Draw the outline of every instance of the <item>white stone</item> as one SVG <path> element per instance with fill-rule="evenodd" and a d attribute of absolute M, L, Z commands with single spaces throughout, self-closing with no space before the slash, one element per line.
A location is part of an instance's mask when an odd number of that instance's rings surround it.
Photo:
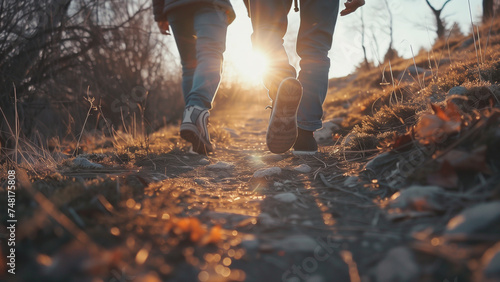
<path fill-rule="evenodd" d="M 462 212 L 450 220 L 446 229 L 445 234 L 472 234 L 488 232 L 491 228 L 493 230 L 500 225 L 500 201 L 496 201 L 492 202 L 478 204 L 466 209 Z"/>
<path fill-rule="evenodd" d="M 281 174 L 281 168 L 277 167 L 273 167 L 269 168 L 266 168 L 257 170 L 254 174 L 253 177 L 258 178 L 268 177 L 270 176 L 277 175 Z"/>
<path fill-rule="evenodd" d="M 307 173 L 311 172 L 312 168 L 308 165 L 306 164 L 302 164 L 294 168 L 294 170 L 302 173 Z"/>
<path fill-rule="evenodd" d="M 322 143 L 324 142 L 331 141 L 333 133 L 340 130 L 340 127 L 335 123 L 330 121 L 328 122 L 324 122 L 322 128 L 314 133 L 314 137 L 318 143 Z"/>
<path fill-rule="evenodd" d="M 310 252 L 314 251 L 317 246 L 319 246 L 317 242 L 311 237 L 303 234 L 296 235 L 292 235 L 281 240 L 275 243 L 277 247 L 286 251 L 293 252 L 302 251 L 306 252 Z"/>
<path fill-rule="evenodd" d="M 426 186 L 414 185 L 406 189 L 404 189 L 397 193 L 392 196 L 389 205 L 391 208 L 412 209 L 414 208 L 414 205 L 418 204 L 419 210 L 420 211 L 425 208 L 425 211 L 440 211 L 444 209 L 443 205 L 440 203 L 446 192 L 441 187 L 437 186 Z M 424 207 L 421 202 L 423 200 L 426 204 Z"/>
<path fill-rule="evenodd" d="M 263 225 L 272 225 L 276 222 L 275 221 L 268 213 L 260 213 L 257 218 L 259 223 Z"/>
<path fill-rule="evenodd" d="M 281 202 L 287 203 L 291 203 L 297 200 L 297 196 L 295 194 L 288 192 L 284 192 L 286 193 L 282 193 L 274 195 L 273 198 Z"/>
<path fill-rule="evenodd" d="M 233 163 L 229 162 L 226 162 L 220 161 L 214 164 L 210 165 L 209 166 L 208 164 L 207 169 L 216 170 L 233 169 L 234 169 L 235 165 Z"/>
<path fill-rule="evenodd" d="M 208 160 L 209 159 L 203 158 L 199 160 L 199 164 L 202 165 L 206 165 L 210 164 L 210 161 Z"/>
<path fill-rule="evenodd" d="M 416 263 L 412 253 L 408 248 L 404 247 L 397 247 L 390 250 L 385 257 L 375 268 L 374 273 L 377 281 L 391 282 L 408 281 L 417 281 L 419 273 L 419 269 Z"/>

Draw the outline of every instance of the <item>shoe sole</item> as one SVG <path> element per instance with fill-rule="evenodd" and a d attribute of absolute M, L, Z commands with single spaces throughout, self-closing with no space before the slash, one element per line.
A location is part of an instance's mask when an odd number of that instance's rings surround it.
<path fill-rule="evenodd" d="M 198 129 L 195 125 L 191 124 L 181 124 L 180 130 L 180 134 L 181 138 L 191 143 L 192 143 L 193 151 L 199 154 L 206 155 L 210 152 L 213 152 L 213 148 L 211 144 L 207 144 L 203 139 Z"/>
<path fill-rule="evenodd" d="M 302 87 L 299 81 L 294 78 L 288 78 L 282 81 L 278 89 L 276 97 L 266 136 L 266 142 L 269 149 L 272 153 L 279 154 L 288 151 L 294 144 L 296 140 L 298 132 L 297 127 L 297 112 L 302 96 Z"/>

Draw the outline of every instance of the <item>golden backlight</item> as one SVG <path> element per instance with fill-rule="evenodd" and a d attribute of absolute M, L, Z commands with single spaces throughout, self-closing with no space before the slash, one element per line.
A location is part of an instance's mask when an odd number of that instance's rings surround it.
<path fill-rule="evenodd" d="M 239 84 L 240 83 L 244 84 L 248 86 L 253 86 L 260 85 L 262 80 L 263 75 L 267 69 L 268 61 L 265 56 L 258 52 L 253 51 L 249 51 L 244 54 L 240 54 L 237 56 L 230 56 L 226 57 L 226 61 L 223 75 L 226 79 L 230 79 L 233 84 L 236 80 Z"/>

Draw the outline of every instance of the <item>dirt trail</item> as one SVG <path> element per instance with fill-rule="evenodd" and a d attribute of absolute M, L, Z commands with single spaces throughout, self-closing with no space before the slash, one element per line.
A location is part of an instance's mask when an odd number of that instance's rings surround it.
<path fill-rule="evenodd" d="M 172 193 L 179 199 L 175 204 L 177 209 L 176 216 L 197 218 L 203 223 L 211 226 L 219 224 L 228 234 L 212 253 L 220 254 L 214 259 L 201 254 L 205 248 L 195 247 L 195 252 L 204 259 L 185 268 L 177 268 L 171 275 L 172 281 L 193 281 L 197 279 L 209 281 L 224 281 L 228 273 L 219 265 L 224 265 L 224 258 L 231 258 L 229 268 L 239 274 L 228 277 L 235 280 L 258 281 L 356 281 L 360 273 L 367 273 L 374 263 L 380 260 L 384 250 L 398 243 L 403 238 L 395 230 L 381 229 L 380 209 L 371 202 L 371 197 L 353 177 L 350 187 L 346 188 L 343 184 L 346 178 L 340 172 L 333 185 L 351 192 L 361 191 L 357 196 L 328 187 L 318 178 L 321 172 L 327 168 L 330 175 L 336 160 L 327 153 L 333 148 L 321 147 L 321 153 L 316 157 L 296 157 L 290 153 L 275 155 L 266 151 L 265 138 L 268 112 L 257 107 L 237 112 L 214 112 L 211 118 L 212 125 L 220 126 L 232 136 L 228 146 L 219 146 L 214 154 L 207 159 L 196 155 L 176 156 L 178 163 L 164 162 L 166 169 L 158 161 L 148 166 L 146 161 L 143 167 L 160 171 L 165 170 L 170 179 L 164 180 L 155 199 L 142 207 L 146 210 L 159 212 L 158 204 L 170 202 Z M 264 172 L 268 176 L 260 177 L 257 171 Z M 234 257 L 235 249 L 241 256 Z"/>
<path fill-rule="evenodd" d="M 112 157 L 110 167 L 85 169 L 78 168 L 60 169 L 60 176 L 46 177 L 34 184 L 39 191 L 47 196 L 62 214 L 55 221 L 46 213 L 50 208 L 39 202 L 37 209 L 31 197 L 19 196 L 19 215 L 23 218 L 18 237 L 20 263 L 31 272 L 24 272 L 13 281 L 86 281 L 98 277 L 105 281 L 302 281 L 316 282 L 341 281 L 358 281 L 362 278 L 414 279 L 418 273 L 415 258 L 406 247 L 399 250 L 383 264 L 388 251 L 398 246 L 409 246 L 414 231 L 420 231 L 431 225 L 441 229 L 452 215 L 436 218 L 423 217 L 401 222 L 388 221 L 378 199 L 385 196 L 386 189 L 378 189 L 377 183 L 355 176 L 362 164 L 347 161 L 337 152 L 339 146 L 321 146 L 318 156 L 297 157 L 290 153 L 275 155 L 268 152 L 264 143 L 269 112 L 256 106 L 232 111 L 213 111 L 211 118 L 212 137 L 217 146 L 216 153 L 207 157 L 187 153 L 179 148 L 162 153 L 153 153 L 129 159 Z M 68 217 L 93 244 L 82 244 L 60 218 Z M 454 280 L 442 262 L 437 267 L 444 270 L 428 281 Z M 109 155 L 86 155 L 90 161 L 105 163 Z M 177 135 L 164 137 L 170 141 L 185 146 Z M 350 167 L 353 175 L 346 173 Z"/>

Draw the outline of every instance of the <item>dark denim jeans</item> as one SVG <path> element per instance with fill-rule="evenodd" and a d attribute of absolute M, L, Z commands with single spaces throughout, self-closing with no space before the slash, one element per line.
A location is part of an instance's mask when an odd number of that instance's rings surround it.
<path fill-rule="evenodd" d="M 207 109 L 211 109 L 213 100 L 220 83 L 222 70 L 223 56 L 226 44 L 226 37 L 228 22 L 227 16 L 224 12 L 213 5 L 188 5 L 180 7 L 168 13 L 167 17 L 171 27 L 181 59 L 182 71 L 182 88 L 186 106 L 197 106 Z"/>
<path fill-rule="evenodd" d="M 303 87 L 303 95 L 297 117 L 299 127 L 305 130 L 313 131 L 321 128 L 323 112 L 322 107 L 328 88 L 328 76 L 330 65 L 328 54 L 332 44 L 332 39 L 339 8 L 339 0 L 300 0 L 300 26 L 297 39 L 297 54 L 301 57 L 300 65 L 301 69 L 298 78 Z M 269 91 L 270 97 L 274 98 L 279 83 L 286 77 L 296 77 L 296 71 L 290 64 L 283 45 L 283 40 L 287 27 L 287 17 L 292 5 L 292 0 L 250 0 L 250 12 L 253 29 L 252 40 L 254 47 L 270 59 L 269 69 L 263 80 L 266 87 Z"/>

